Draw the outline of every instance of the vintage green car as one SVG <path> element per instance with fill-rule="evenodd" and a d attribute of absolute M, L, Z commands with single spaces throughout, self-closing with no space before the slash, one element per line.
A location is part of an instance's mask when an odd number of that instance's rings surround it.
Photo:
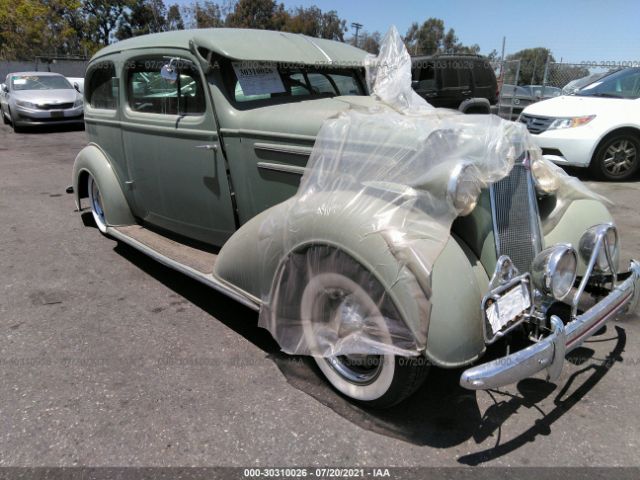
<path fill-rule="evenodd" d="M 509 147 L 495 132 L 520 132 L 518 125 L 487 115 L 468 116 L 442 112 L 416 120 L 422 125 L 451 125 L 433 129 L 411 148 L 415 122 L 397 112 L 369 92 L 365 70 L 365 52 L 342 43 L 279 32 L 226 29 L 205 29 L 148 35 L 116 43 L 98 52 L 88 66 L 85 83 L 85 124 L 90 143 L 76 157 L 72 179 L 79 212 L 87 204 L 100 231 L 260 312 L 260 320 L 287 353 L 312 355 L 329 382 L 344 395 L 371 406 L 388 407 L 407 397 L 423 383 L 428 367 L 465 368 L 459 383 L 469 389 L 496 388 L 545 371 L 549 380 L 558 378 L 567 352 L 596 332 L 608 319 L 637 305 L 640 286 L 640 265 L 632 261 L 628 272 L 618 272 L 618 235 L 608 210 L 596 196 L 568 193 L 558 186 L 572 183 L 531 152 L 513 156 L 503 176 L 474 184 L 474 165 L 447 154 L 468 145 L 484 151 L 488 140 L 475 128 L 494 133 L 494 144 Z M 325 167 L 311 166 L 311 160 L 330 162 L 346 153 L 335 126 L 355 145 L 376 143 L 369 154 L 367 145 L 353 157 L 359 173 L 337 166 L 327 177 Z M 408 152 L 419 162 L 418 149 L 438 149 L 442 161 L 425 176 L 419 163 L 410 176 L 403 170 Z M 507 356 L 473 367 L 491 345 L 506 347 Z M 368 140 L 352 136 L 357 131 L 369 136 Z M 462 133 L 455 134 L 457 124 L 465 125 Z"/>

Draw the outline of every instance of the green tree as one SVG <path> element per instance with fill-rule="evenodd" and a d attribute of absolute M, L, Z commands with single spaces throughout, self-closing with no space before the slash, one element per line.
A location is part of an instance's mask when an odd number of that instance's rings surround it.
<path fill-rule="evenodd" d="M 444 24 L 443 20 L 435 18 L 429 18 L 421 25 L 414 22 L 410 27 L 405 37 L 405 42 L 410 53 L 414 55 L 431 55 L 443 50 L 443 40 L 445 35 L 444 28 Z"/>
<path fill-rule="evenodd" d="M 541 84 L 543 81 L 546 62 L 556 62 L 550 50 L 543 47 L 537 47 L 522 50 L 507 56 L 505 60 L 510 61 L 519 60 L 520 64 L 518 80 L 518 85 Z M 515 68 L 515 64 L 509 66 L 510 70 Z M 515 71 L 509 73 L 515 75 Z"/>
<path fill-rule="evenodd" d="M 405 43 L 410 54 L 415 55 L 433 55 L 438 53 L 459 54 L 478 54 L 480 50 L 479 44 L 465 45 L 460 42 L 453 28 L 451 28 L 445 32 L 445 25 L 443 20 L 435 18 L 429 18 L 421 25 L 415 22 L 409 28 L 404 38 Z"/>
<path fill-rule="evenodd" d="M 76 32 L 73 25 L 69 21 L 73 12 L 79 8 L 79 2 L 75 0 L 42 0 L 38 2 L 27 0 L 0 0 L 0 57 L 8 59 L 19 59 L 32 60 L 34 56 L 39 55 L 74 53 Z"/>
<path fill-rule="evenodd" d="M 355 44 L 355 37 L 350 38 L 349 41 L 350 45 L 356 46 L 370 53 L 377 55 L 379 52 L 381 40 L 382 36 L 381 36 L 380 32 L 376 31 L 370 34 L 368 31 L 364 31 L 359 34 L 358 41 L 358 45 Z"/>
<path fill-rule="evenodd" d="M 228 27 L 261 29 L 282 30 L 288 21 L 289 15 L 282 4 L 278 4 L 275 0 L 239 0 L 235 5 L 232 11 L 227 15 L 225 23 Z"/>
<path fill-rule="evenodd" d="M 222 27 L 224 24 L 222 16 L 222 12 L 220 6 L 214 2 L 208 0 L 201 3 L 202 2 L 197 1 L 190 6 L 186 8 L 186 12 L 189 19 L 188 23 L 191 28 L 203 28 Z"/>
<path fill-rule="evenodd" d="M 335 10 L 332 10 L 324 13 L 316 6 L 312 6 L 308 8 L 298 7 L 290 11 L 285 17 L 285 21 L 282 30 L 294 33 L 300 33 L 315 37 L 335 40 L 344 41 L 344 34 L 347 30 L 346 21 L 340 18 Z"/>
<path fill-rule="evenodd" d="M 116 36 L 119 39 L 129 38 L 135 36 L 165 31 L 167 29 L 166 10 L 163 0 L 134 0 L 129 10 L 124 12 L 120 19 Z"/>
<path fill-rule="evenodd" d="M 183 19 L 181 13 L 180 8 L 178 4 L 174 4 L 169 7 L 167 14 L 167 30 L 183 30 L 185 27 Z"/>
<path fill-rule="evenodd" d="M 86 16 L 88 25 L 92 34 L 92 40 L 97 44 L 106 46 L 110 44 L 112 37 L 118 27 L 122 25 L 123 19 L 123 15 L 126 9 L 134 6 L 134 0 L 82 0 L 82 9 Z"/>

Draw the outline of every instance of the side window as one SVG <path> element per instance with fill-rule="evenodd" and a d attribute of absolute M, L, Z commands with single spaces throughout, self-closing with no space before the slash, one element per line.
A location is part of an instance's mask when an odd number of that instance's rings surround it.
<path fill-rule="evenodd" d="M 477 86 L 482 87 L 488 87 L 493 84 L 491 75 L 492 73 L 491 66 L 489 62 L 481 61 L 474 61 L 474 72 L 475 82 Z"/>
<path fill-rule="evenodd" d="M 420 90 L 436 90 L 437 88 L 435 76 L 435 70 L 433 65 L 430 63 L 419 69 L 418 78 L 419 82 L 418 84 Z"/>
<path fill-rule="evenodd" d="M 114 64 L 108 61 L 104 61 L 92 66 L 87 75 L 88 79 L 87 86 L 85 87 L 86 93 L 86 99 L 91 107 L 99 109 L 116 109 L 117 105 L 117 100 L 118 94 L 117 83 Z"/>
<path fill-rule="evenodd" d="M 320 93 L 339 94 L 334 87 L 332 82 L 334 79 L 330 80 L 329 76 L 323 74 L 317 73 L 309 73 L 307 76 L 310 84 L 316 93 Z"/>
<path fill-rule="evenodd" d="M 451 67 L 446 62 L 444 68 L 439 69 L 441 73 L 442 89 L 450 88 L 455 88 L 459 86 L 459 78 L 457 69 Z"/>
<path fill-rule="evenodd" d="M 160 58 L 136 60 L 130 64 L 127 73 L 127 95 L 130 108 L 135 111 L 149 113 L 156 113 L 170 115 L 197 115 L 205 112 L 206 105 L 203 87 L 197 67 L 188 61 L 177 61 L 177 76 L 175 80 L 166 79 L 161 74 L 162 67 L 168 63 L 170 59 Z"/>
<path fill-rule="evenodd" d="M 456 69 L 458 72 L 459 84 L 460 88 L 469 89 L 472 83 L 471 80 L 471 75 L 472 69 L 467 65 L 462 63 L 458 65 L 457 64 Z"/>

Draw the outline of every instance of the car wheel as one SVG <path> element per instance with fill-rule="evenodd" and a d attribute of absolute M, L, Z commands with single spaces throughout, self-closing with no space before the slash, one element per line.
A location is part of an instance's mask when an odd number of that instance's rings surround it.
<path fill-rule="evenodd" d="M 1 107 L 0 109 L 0 113 L 2 117 L 3 123 L 4 124 L 6 125 L 10 123 L 9 120 L 6 115 L 3 109 Z"/>
<path fill-rule="evenodd" d="M 16 123 L 10 110 L 9 111 L 10 123 L 11 123 L 14 133 L 21 133 L 25 130 L 23 128 L 17 125 L 16 124 Z"/>
<path fill-rule="evenodd" d="M 90 207 L 96 225 L 101 233 L 106 233 L 107 229 L 101 194 L 97 183 L 91 175 L 88 175 L 87 191 L 89 196 Z"/>
<path fill-rule="evenodd" d="M 598 148 L 592 160 L 590 167 L 592 171 L 596 176 L 608 180 L 621 181 L 630 179 L 637 171 L 640 163 L 640 143 L 637 138 L 629 134 L 619 134 L 611 137 L 605 140 Z"/>
<path fill-rule="evenodd" d="M 377 341 L 392 345 L 390 330 L 386 319 L 393 318 L 400 322 L 400 316 L 378 281 L 368 280 L 366 289 L 352 278 L 362 278 L 362 267 L 345 254 L 333 265 L 332 271 L 315 272 L 304 287 L 300 304 L 300 316 L 305 341 L 318 367 L 334 388 L 343 394 L 367 406 L 379 408 L 388 408 L 400 402 L 415 392 L 423 382 L 428 370 L 428 363 L 424 357 L 401 357 L 393 354 L 373 355 L 356 354 L 322 357 L 316 328 L 317 322 L 332 322 L 335 326 L 331 329 L 337 333 L 337 340 L 366 324 L 367 329 L 375 332 Z"/>

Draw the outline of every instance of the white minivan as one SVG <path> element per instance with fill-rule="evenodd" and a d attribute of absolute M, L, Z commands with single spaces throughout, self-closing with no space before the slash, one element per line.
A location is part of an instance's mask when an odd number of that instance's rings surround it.
<path fill-rule="evenodd" d="M 587 167 L 599 177 L 610 180 L 630 180 L 638 170 L 640 163 L 640 68 L 627 68 L 608 75 L 586 86 L 569 96 L 561 96 L 533 104 L 525 108 L 519 118 L 527 127 L 546 158 L 560 165 Z"/>

